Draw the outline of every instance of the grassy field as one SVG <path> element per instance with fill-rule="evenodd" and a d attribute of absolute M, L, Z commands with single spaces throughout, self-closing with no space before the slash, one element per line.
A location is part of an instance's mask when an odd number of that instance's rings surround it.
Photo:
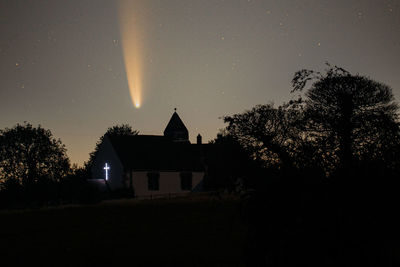
<path fill-rule="evenodd" d="M 26 266 L 35 264 L 57 266 L 205 266 L 243 266 L 246 229 L 240 217 L 239 200 L 231 199 L 218 199 L 203 198 L 160 200 L 119 200 L 109 201 L 94 205 L 65 207 L 18 211 L 0 211 L 0 242 L 1 266 Z"/>

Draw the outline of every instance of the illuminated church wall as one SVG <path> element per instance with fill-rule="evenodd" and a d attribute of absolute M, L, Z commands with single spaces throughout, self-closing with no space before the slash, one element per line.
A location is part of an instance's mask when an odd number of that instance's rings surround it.
<path fill-rule="evenodd" d="M 123 176 L 124 172 L 123 167 L 111 143 L 107 137 L 105 137 L 99 148 L 97 155 L 92 167 L 92 179 L 105 179 L 106 172 L 104 168 L 106 164 L 109 168 L 107 172 L 108 174 L 108 178 L 107 182 L 111 190 L 116 189 L 125 186 L 123 182 Z"/>
<path fill-rule="evenodd" d="M 148 189 L 148 180 L 147 171 L 132 171 L 132 181 L 134 192 L 137 197 L 145 197 L 159 195 L 176 194 L 180 194 L 189 193 L 193 190 L 181 190 L 181 181 L 180 172 L 166 171 L 159 171 L 159 190 L 152 191 Z M 192 172 L 192 189 L 198 187 L 203 180 L 204 176 L 204 172 Z"/>

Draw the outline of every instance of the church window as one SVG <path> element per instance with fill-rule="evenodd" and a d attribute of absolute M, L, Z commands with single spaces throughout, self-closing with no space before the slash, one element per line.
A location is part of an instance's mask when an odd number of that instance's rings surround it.
<path fill-rule="evenodd" d="M 160 175 L 159 172 L 149 172 L 147 173 L 148 181 L 148 190 L 151 191 L 158 191 L 159 189 L 159 179 Z"/>
<path fill-rule="evenodd" d="M 182 172 L 180 173 L 181 185 L 181 190 L 192 190 L 192 172 Z"/>

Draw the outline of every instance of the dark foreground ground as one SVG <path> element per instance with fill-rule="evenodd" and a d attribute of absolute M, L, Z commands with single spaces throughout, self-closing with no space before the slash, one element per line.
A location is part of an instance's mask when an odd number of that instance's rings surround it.
<path fill-rule="evenodd" d="M 94 205 L 18 211 L 0 211 L 0 266 L 142 266 L 244 266 L 244 247 L 246 236 L 246 229 L 240 218 L 239 200 L 231 199 L 218 200 L 207 198 L 160 200 L 115 200 Z"/>
<path fill-rule="evenodd" d="M 200 195 L 184 198 L 149 200 L 113 200 L 94 205 L 74 206 L 28 210 L 0 211 L 0 266 L 272 266 L 300 266 L 385 267 L 400 266 L 400 219 L 398 215 L 398 194 L 386 190 L 387 195 L 378 192 L 375 197 L 370 190 L 361 190 L 366 196 L 352 190 L 346 194 L 345 190 L 339 191 L 307 190 L 296 187 L 287 187 L 274 187 L 266 193 L 247 199 L 229 196 Z"/>

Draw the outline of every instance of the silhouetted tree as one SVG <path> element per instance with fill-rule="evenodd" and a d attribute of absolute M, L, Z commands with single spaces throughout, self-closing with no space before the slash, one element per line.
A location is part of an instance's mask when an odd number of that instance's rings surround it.
<path fill-rule="evenodd" d="M 400 140 L 398 117 L 398 105 L 395 103 L 391 88 L 385 84 L 374 81 L 370 78 L 359 75 L 353 75 L 341 68 L 329 66 L 329 70 L 324 74 L 310 70 L 302 70 L 297 72 L 292 81 L 294 91 L 303 91 L 308 83 L 312 82 L 311 87 L 305 92 L 304 129 L 314 145 L 318 144 L 326 159 L 331 163 L 332 167 L 339 166 L 346 169 L 357 161 L 384 160 L 388 166 L 395 158 L 394 154 Z"/>
<path fill-rule="evenodd" d="M 299 126 L 302 124 L 303 116 L 301 101 L 292 101 L 276 108 L 272 104 L 262 105 L 257 105 L 252 109 L 243 113 L 224 117 L 224 122 L 229 124 L 226 128 L 227 133 L 240 143 L 245 149 L 251 153 L 256 160 L 265 162 L 265 167 L 276 167 L 288 169 L 296 168 L 298 154 L 305 142 Z"/>
<path fill-rule="evenodd" d="M 60 180 L 64 179 L 69 171 L 69 161 L 66 155 L 66 149 L 59 139 L 55 139 L 49 130 L 45 130 L 41 126 L 35 127 L 28 123 L 22 125 L 18 124 L 10 129 L 7 128 L 0 131 L 0 196 L 3 207 L 20 207 L 41 205 L 51 200 L 56 200 L 58 197 L 58 184 Z"/>
<path fill-rule="evenodd" d="M 54 138 L 50 130 L 43 129 L 41 126 L 35 127 L 28 123 L 22 125 L 18 124 L 13 128 L 0 131 L 0 179 L 2 186 L 12 180 L 24 186 L 37 183 L 41 180 L 59 181 L 61 178 L 65 177 L 69 170 L 70 165 L 66 153 L 65 147 L 60 140 Z"/>
<path fill-rule="evenodd" d="M 99 140 L 96 144 L 94 151 L 90 153 L 90 156 L 88 162 L 85 162 L 85 167 L 87 174 L 90 174 L 91 167 L 96 156 L 100 145 L 102 143 L 105 136 L 124 136 L 135 135 L 139 134 L 139 131 L 135 130 L 133 130 L 131 126 L 127 124 L 123 124 L 119 125 L 116 125 L 108 128 L 105 134 L 101 136 Z"/>

